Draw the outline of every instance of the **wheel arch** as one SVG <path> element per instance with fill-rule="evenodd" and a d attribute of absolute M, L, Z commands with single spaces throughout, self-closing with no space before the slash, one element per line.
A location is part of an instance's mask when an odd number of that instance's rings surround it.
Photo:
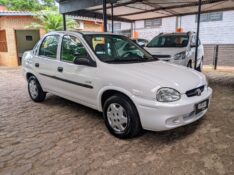
<path fill-rule="evenodd" d="M 26 80 L 28 81 L 31 76 L 35 76 L 36 77 L 33 73 L 29 72 L 27 72 L 26 75 Z"/>
<path fill-rule="evenodd" d="M 133 99 L 133 95 L 128 91 L 124 89 L 116 87 L 106 87 L 102 89 L 98 94 L 98 110 L 101 111 L 103 110 L 103 106 L 106 99 L 107 99 L 111 96 L 117 94 L 121 94 L 128 98 L 134 105 L 136 108 L 137 109 L 136 105 Z"/>

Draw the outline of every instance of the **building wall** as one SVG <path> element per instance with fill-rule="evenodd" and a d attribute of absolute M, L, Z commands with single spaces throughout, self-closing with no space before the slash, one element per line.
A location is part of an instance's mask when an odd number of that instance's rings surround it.
<path fill-rule="evenodd" d="M 101 32 L 102 28 L 102 24 L 100 23 L 96 23 L 93 21 L 83 21 L 84 23 L 84 29 L 81 31 L 88 31 Z"/>
<path fill-rule="evenodd" d="M 36 21 L 33 17 L 0 17 L 0 30 L 6 30 L 6 34 L 7 42 L 8 52 L 0 52 L 0 65 L 11 66 L 18 66 L 17 50 L 16 45 L 15 30 L 23 30 L 27 29 L 25 27 L 29 25 L 33 22 L 37 22 Z M 40 29 L 40 34 L 41 36 L 45 34 L 45 31 L 41 30 Z"/>
<path fill-rule="evenodd" d="M 154 37 L 160 33 L 164 33 L 175 32 L 176 21 L 176 17 L 171 17 L 169 18 L 163 18 L 162 21 L 162 25 L 159 27 L 149 28 L 145 28 L 144 23 L 145 23 L 144 20 L 138 21 L 135 22 L 135 27 L 134 25 L 135 31 L 139 33 L 139 38 L 144 38 L 150 40 Z"/>
<path fill-rule="evenodd" d="M 224 12 L 223 13 L 223 17 L 222 21 L 202 22 L 200 24 L 200 38 L 203 44 L 234 44 L 234 11 L 226 11 Z M 162 21 L 162 26 L 153 28 L 145 28 L 144 25 L 144 20 L 135 22 L 135 31 L 139 32 L 139 37 L 141 38 L 145 38 L 149 40 L 150 40 L 157 35 L 162 32 L 164 33 L 175 32 L 176 26 L 176 19 L 175 17 L 171 17 L 169 18 L 163 18 Z M 185 32 L 189 31 L 193 31 L 196 32 L 196 28 L 197 24 L 195 21 L 196 15 L 188 15 L 190 16 L 185 16 L 181 17 L 181 27 L 183 28 Z"/>
<path fill-rule="evenodd" d="M 38 30 L 16 30 L 16 37 L 18 53 L 18 56 L 22 57 L 23 53 L 28 50 L 31 50 L 40 39 L 40 35 Z M 30 39 L 32 40 L 27 40 L 27 36 L 33 37 Z"/>
<path fill-rule="evenodd" d="M 200 24 L 200 37 L 201 41 L 205 44 L 234 44 L 234 11 L 225 11 L 227 12 L 223 12 L 223 17 L 222 21 L 202 22 Z M 191 16 L 186 16 L 182 17 L 182 29 L 183 27 L 185 31 L 196 31 L 196 27 L 197 23 L 195 23 L 195 15 L 189 15 Z"/>

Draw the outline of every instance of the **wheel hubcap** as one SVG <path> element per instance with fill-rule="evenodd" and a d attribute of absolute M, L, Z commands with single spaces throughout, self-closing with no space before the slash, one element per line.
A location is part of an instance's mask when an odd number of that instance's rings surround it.
<path fill-rule="evenodd" d="M 35 80 L 31 80 L 29 83 L 29 90 L 32 97 L 33 98 L 35 99 L 38 95 L 38 90 Z"/>
<path fill-rule="evenodd" d="M 113 104 L 110 104 L 107 110 L 107 118 L 109 123 L 113 130 L 117 131 L 118 132 L 122 132 L 126 129 L 128 122 L 127 114 L 124 108 L 120 105 L 116 103 L 111 103 Z"/>

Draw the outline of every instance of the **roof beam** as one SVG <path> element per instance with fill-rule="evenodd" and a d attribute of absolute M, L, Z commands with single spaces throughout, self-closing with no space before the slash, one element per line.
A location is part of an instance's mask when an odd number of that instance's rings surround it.
<path fill-rule="evenodd" d="M 198 6 L 198 2 L 191 2 L 193 3 L 188 3 L 179 5 L 175 5 L 166 7 L 160 7 L 162 6 L 148 10 L 146 10 L 138 12 L 131 13 L 118 15 L 118 17 L 126 16 L 130 16 L 135 15 L 146 13 L 158 11 L 162 10 L 166 10 L 178 8 L 183 8 L 187 7 Z M 223 1 L 229 1 L 227 0 L 207 0 L 209 1 L 204 1 L 203 0 L 202 5 L 207 4 L 215 3 Z"/>
<path fill-rule="evenodd" d="M 131 4 L 138 3 L 136 2 L 141 2 L 144 0 L 131 0 L 131 1 L 123 3 L 118 3 L 113 5 L 113 8 L 124 6 Z M 91 10 L 92 11 L 97 11 L 102 10 L 102 8 L 99 8 Z M 111 7 L 112 6 L 108 6 L 107 9 L 110 9 Z"/>

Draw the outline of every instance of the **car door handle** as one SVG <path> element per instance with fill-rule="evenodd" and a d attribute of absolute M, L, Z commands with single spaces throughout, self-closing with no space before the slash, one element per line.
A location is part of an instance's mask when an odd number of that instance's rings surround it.
<path fill-rule="evenodd" d="M 59 72 L 63 72 L 63 67 L 58 67 L 57 70 Z"/>
<path fill-rule="evenodd" d="M 39 63 L 35 63 L 35 67 L 39 67 Z"/>

